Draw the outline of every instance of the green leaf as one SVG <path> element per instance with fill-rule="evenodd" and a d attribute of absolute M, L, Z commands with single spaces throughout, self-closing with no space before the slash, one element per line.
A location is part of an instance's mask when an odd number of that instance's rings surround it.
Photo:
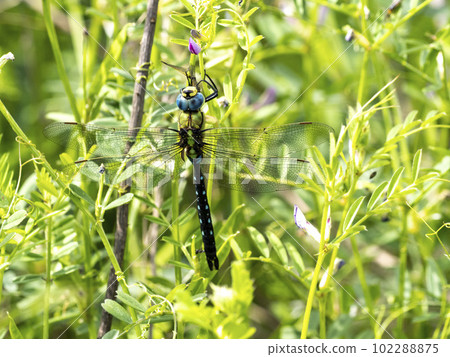
<path fill-rule="evenodd" d="M 172 290 L 167 294 L 166 299 L 169 301 L 173 301 L 178 293 L 183 291 L 188 287 L 184 284 L 179 284 L 172 288 Z M 153 311 L 152 307 L 150 307 L 149 310 Z M 189 288 L 191 284 L 189 284 Z M 165 286 L 166 284 L 168 288 L 168 286 L 166 283 Z M 192 280 L 191 283 L 193 282 Z"/>
<path fill-rule="evenodd" d="M 262 40 L 263 38 L 264 40 L 264 36 L 260 35 L 256 36 L 253 40 L 251 40 L 249 47 L 251 47 Z"/>
<path fill-rule="evenodd" d="M 37 261 L 45 259 L 43 255 L 32 252 L 28 252 L 27 254 L 26 252 L 26 257 L 30 259 L 28 260 Z"/>
<path fill-rule="evenodd" d="M 286 250 L 284 246 L 279 238 L 276 234 L 271 231 L 268 231 L 267 234 L 268 239 L 281 261 L 283 265 L 288 265 L 288 258 Z"/>
<path fill-rule="evenodd" d="M 185 18 L 179 15 L 173 14 L 172 14 L 168 16 L 173 20 L 186 27 L 190 29 L 195 29 L 195 25 Z"/>
<path fill-rule="evenodd" d="M 53 260 L 57 260 L 64 256 L 68 255 L 79 247 L 79 243 L 74 241 L 67 244 L 64 244 L 61 249 L 58 250 L 52 257 Z"/>
<path fill-rule="evenodd" d="M 5 223 L 3 227 L 4 230 L 7 230 L 17 226 L 27 217 L 27 211 L 23 210 L 19 210 L 15 212 L 7 219 L 6 219 Z"/>
<path fill-rule="evenodd" d="M 170 223 L 165 220 L 159 217 L 157 217 L 149 215 L 145 215 L 145 219 L 149 221 L 150 222 L 160 225 L 164 227 L 169 227 Z"/>
<path fill-rule="evenodd" d="M 43 279 L 43 275 L 39 274 L 26 274 L 24 275 L 20 275 L 13 279 L 13 282 L 18 284 L 27 283 L 32 281 L 41 280 Z"/>
<path fill-rule="evenodd" d="M 345 218 L 344 223 L 344 231 L 345 231 L 349 228 L 352 223 L 362 204 L 365 198 L 364 196 L 361 196 L 352 204 Z"/>
<path fill-rule="evenodd" d="M 68 212 L 67 211 L 66 209 L 60 209 L 62 210 L 53 211 L 41 217 L 37 220 L 35 222 L 31 222 L 34 224 L 32 225 L 35 225 L 50 218 L 60 215 L 63 215 Z M 28 223 L 27 224 L 28 226 Z"/>
<path fill-rule="evenodd" d="M 367 205 L 367 210 L 369 211 L 373 209 L 375 205 L 382 195 L 388 183 L 385 181 L 386 182 L 382 182 L 374 191 Z"/>
<path fill-rule="evenodd" d="M 432 296 L 438 299 L 442 296 L 442 287 L 445 286 L 446 282 L 443 276 L 439 267 L 433 259 L 429 258 L 427 259 L 426 274 L 426 278 L 425 280 L 427 292 Z"/>
<path fill-rule="evenodd" d="M 171 39 L 170 42 L 176 44 L 187 47 L 189 45 L 189 41 L 185 39 Z"/>
<path fill-rule="evenodd" d="M 414 110 L 410 112 L 407 116 L 404 121 L 404 125 L 407 125 L 414 121 L 416 116 L 417 116 L 418 112 L 417 110 Z"/>
<path fill-rule="evenodd" d="M 420 125 L 420 123 L 419 121 L 415 121 L 411 123 L 408 123 L 410 124 L 404 126 L 401 131 L 401 134 L 407 134 L 415 128 Z"/>
<path fill-rule="evenodd" d="M 217 24 L 224 27 L 239 27 L 240 25 L 241 24 L 236 21 L 231 19 L 222 19 L 224 18 L 217 20 Z"/>
<path fill-rule="evenodd" d="M 114 39 L 104 58 L 91 83 L 89 91 L 89 97 L 94 98 L 98 96 L 102 88 L 105 84 L 110 73 L 110 69 L 114 66 L 115 67 L 125 44 L 127 39 L 127 33 L 130 26 L 133 26 L 130 24 L 125 24 L 117 35 Z M 94 102 L 94 99 L 91 100 Z"/>
<path fill-rule="evenodd" d="M 193 218 L 194 220 L 194 216 L 196 213 L 196 209 L 192 207 L 183 212 L 179 217 L 178 221 L 180 226 L 182 226 L 190 221 L 192 221 Z"/>
<path fill-rule="evenodd" d="M 104 303 L 101 304 L 104 310 L 110 314 L 118 319 L 127 323 L 130 324 L 133 322 L 131 317 L 127 310 L 115 301 L 110 299 L 106 299 Z"/>
<path fill-rule="evenodd" d="M 56 279 L 57 278 L 67 275 L 79 270 L 82 267 L 79 265 L 72 265 L 63 268 L 57 271 L 52 274 L 52 278 Z"/>
<path fill-rule="evenodd" d="M 243 261 L 234 261 L 231 266 L 232 288 L 235 293 L 234 298 L 239 301 L 239 305 L 240 315 L 246 314 L 247 310 L 251 304 L 253 299 L 253 291 L 254 293 L 253 283 L 250 278 L 250 274 Z"/>
<path fill-rule="evenodd" d="M 249 19 L 250 16 L 256 12 L 259 8 L 260 7 L 254 7 L 247 12 L 247 13 L 242 16 L 242 19 L 244 22 Z"/>
<path fill-rule="evenodd" d="M 417 179 L 415 183 L 418 184 L 429 181 L 435 179 L 439 177 L 439 174 L 436 172 L 432 172 L 434 173 L 431 173 L 421 176 Z"/>
<path fill-rule="evenodd" d="M 300 254 L 296 248 L 292 243 L 288 242 L 285 245 L 294 266 L 298 273 L 301 274 L 305 271 L 305 268 L 303 260 Z"/>
<path fill-rule="evenodd" d="M 391 128 L 387 135 L 386 142 L 388 142 L 397 136 L 398 133 L 402 127 L 402 124 L 398 124 Z"/>
<path fill-rule="evenodd" d="M 230 103 L 233 99 L 233 89 L 232 84 L 231 77 L 229 73 L 226 73 L 224 80 L 223 87 L 225 97 L 227 98 Z"/>
<path fill-rule="evenodd" d="M 387 191 L 387 198 L 390 198 L 398 184 L 401 176 L 404 170 L 404 167 L 401 167 L 397 169 L 393 175 L 389 183 Z"/>
<path fill-rule="evenodd" d="M 243 209 L 245 206 L 245 204 L 240 204 L 242 205 L 237 206 L 228 218 L 225 223 L 220 229 L 218 233 L 218 235 L 225 234 L 232 234 L 233 232 L 234 226 L 237 221 L 243 216 Z"/>
<path fill-rule="evenodd" d="M 182 246 L 180 242 L 170 237 L 164 237 L 163 236 L 162 241 L 167 242 L 171 244 L 181 248 L 181 246 Z"/>
<path fill-rule="evenodd" d="M 0 191 L 0 208 L 7 208 L 9 205 L 9 201 L 5 195 Z"/>
<path fill-rule="evenodd" d="M 78 186 L 74 184 L 70 184 L 69 187 L 73 194 L 77 197 L 85 201 L 91 206 L 95 206 L 95 204 L 91 197 L 84 191 Z"/>
<path fill-rule="evenodd" d="M 139 311 L 145 313 L 146 309 L 140 302 L 130 295 L 120 290 L 117 294 L 117 298 L 122 302 L 127 305 L 133 308 L 134 310 Z"/>
<path fill-rule="evenodd" d="M 440 120 L 438 119 L 443 118 L 447 117 L 447 114 L 445 113 L 439 113 L 435 115 L 430 115 L 436 113 L 436 111 L 430 111 L 432 112 L 428 113 L 426 118 L 423 122 L 421 126 L 421 127 L 425 127 L 432 124 L 435 121 Z"/>
<path fill-rule="evenodd" d="M 326 182 L 327 166 L 326 160 L 320 151 L 315 145 L 311 149 L 314 154 L 318 162 L 318 165 L 316 161 L 316 160 L 309 160 L 310 163 L 313 168 L 315 174 L 322 184 Z"/>
<path fill-rule="evenodd" d="M 119 335 L 119 331 L 115 329 L 108 331 L 107 333 L 103 335 L 102 339 L 117 339 Z"/>
<path fill-rule="evenodd" d="M 179 261 L 173 260 L 171 259 L 170 261 L 169 259 L 169 263 L 173 265 L 173 266 L 180 267 L 180 268 L 188 270 L 188 271 L 193 269 L 192 266 L 190 266 L 186 264 Z"/>
<path fill-rule="evenodd" d="M 86 10 L 86 15 L 88 15 L 92 18 L 96 16 L 103 20 L 108 21 L 113 21 L 113 19 L 105 12 L 92 7 L 88 7 Z"/>
<path fill-rule="evenodd" d="M 149 323 L 153 324 L 158 323 L 169 322 L 173 322 L 174 318 L 174 316 L 172 315 L 164 315 L 162 316 L 150 317 L 149 322 Z"/>
<path fill-rule="evenodd" d="M 264 237 L 256 228 L 252 227 L 247 228 L 249 232 L 251 237 L 260 251 L 264 257 L 269 258 L 270 254 L 268 246 L 266 241 Z"/>
<path fill-rule="evenodd" d="M 359 225 L 357 226 L 353 226 L 346 230 L 345 233 L 345 238 L 343 239 L 347 239 L 359 233 L 359 232 L 367 230 L 365 225 Z M 342 241 L 342 237 L 338 237 L 337 241 L 340 242 Z"/>
<path fill-rule="evenodd" d="M 73 166 L 74 162 L 72 158 L 69 154 L 65 153 L 61 153 L 59 156 L 61 162 L 65 168 L 64 172 L 65 171 L 70 171 L 66 174 L 74 175 L 76 172 L 76 167 L 74 168 Z M 73 121 L 75 119 L 73 119 L 69 121 Z"/>
<path fill-rule="evenodd" d="M 14 238 L 16 234 L 15 232 L 10 232 L 12 233 L 8 233 L 5 237 L 0 243 L 0 248 L 6 244 L 12 239 Z"/>
<path fill-rule="evenodd" d="M 188 0 L 181 0 L 181 1 L 186 8 L 192 16 L 195 16 L 195 11 L 191 4 Z"/>
<path fill-rule="evenodd" d="M 24 338 L 17 326 L 14 320 L 9 313 L 8 311 L 7 313 L 9 321 L 9 332 L 12 339 L 22 339 Z"/>
<path fill-rule="evenodd" d="M 36 175 L 36 184 L 38 188 L 42 191 L 44 191 L 44 190 L 48 192 L 55 197 L 59 196 L 58 195 L 58 191 L 51 181 L 51 177 L 45 169 L 41 169 L 43 170 L 38 171 Z"/>
<path fill-rule="evenodd" d="M 107 205 L 104 210 L 108 210 L 125 204 L 131 201 L 134 195 L 132 193 L 128 193 L 126 194 L 121 196 Z"/>
<path fill-rule="evenodd" d="M 250 68 L 245 68 L 247 69 L 243 69 L 238 76 L 238 78 L 236 84 L 237 88 L 240 88 L 245 84 L 244 79 L 244 74 L 250 70 L 252 69 Z"/>
<path fill-rule="evenodd" d="M 419 174 L 421 161 L 422 157 L 422 149 L 419 149 L 414 156 L 412 168 L 412 182 L 416 182 L 417 179 Z"/>

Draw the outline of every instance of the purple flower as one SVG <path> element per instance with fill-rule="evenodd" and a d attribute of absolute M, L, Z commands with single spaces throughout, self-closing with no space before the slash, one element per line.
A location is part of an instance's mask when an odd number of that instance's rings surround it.
<path fill-rule="evenodd" d="M 188 45 L 189 51 L 193 54 L 198 55 L 201 51 L 201 49 L 200 45 L 195 42 L 191 37 L 189 40 L 189 47 Z"/>
<path fill-rule="evenodd" d="M 303 230 L 312 238 L 317 242 L 320 243 L 321 237 L 320 233 L 319 232 L 311 223 L 307 221 L 305 216 L 303 214 L 300 209 L 296 204 L 294 207 L 294 219 L 297 226 Z"/>

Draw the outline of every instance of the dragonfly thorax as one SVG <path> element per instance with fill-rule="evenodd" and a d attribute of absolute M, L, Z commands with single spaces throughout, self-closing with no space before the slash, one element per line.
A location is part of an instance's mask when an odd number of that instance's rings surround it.
<path fill-rule="evenodd" d="M 205 101 L 205 99 L 202 93 L 198 91 L 197 87 L 193 86 L 189 86 L 182 89 L 179 94 L 176 101 L 178 108 L 183 111 L 190 111 L 192 112 L 199 111 Z"/>
<path fill-rule="evenodd" d="M 181 156 L 184 161 L 187 156 L 191 161 L 195 158 L 202 156 L 203 138 L 202 129 L 185 128 L 181 128 L 179 132 L 179 136 L 180 140 L 179 140 L 178 144 L 182 149 Z"/>
<path fill-rule="evenodd" d="M 202 112 L 199 111 L 195 112 L 185 111 L 180 113 L 179 118 L 179 129 L 190 129 L 188 128 L 197 129 L 201 129 L 203 125 L 203 119 L 204 117 Z"/>

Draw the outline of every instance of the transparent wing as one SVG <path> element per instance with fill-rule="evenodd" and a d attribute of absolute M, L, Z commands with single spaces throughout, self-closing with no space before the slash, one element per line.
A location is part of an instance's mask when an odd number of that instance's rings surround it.
<path fill-rule="evenodd" d="M 82 152 L 88 152 L 87 157 L 77 161 L 72 165 L 65 166 L 64 171 L 69 174 L 73 174 L 78 171 L 93 180 L 98 180 L 101 172 L 105 177 L 105 183 L 114 184 L 132 178 L 137 188 L 150 188 L 168 181 L 179 170 L 174 170 L 176 158 L 182 150 L 178 144 L 179 136 L 176 130 L 165 128 L 138 128 L 132 131 L 123 129 L 99 127 L 90 125 L 83 125 L 75 123 L 54 123 L 44 128 L 44 135 L 54 142 L 73 149 L 78 148 Z M 133 144 L 126 155 L 125 154 L 128 143 Z"/>
<path fill-rule="evenodd" d="M 151 151 L 157 152 L 177 142 L 179 138 L 178 131 L 174 129 L 164 128 L 138 128 L 131 130 L 116 128 L 94 126 L 89 124 L 87 125 L 69 122 L 59 122 L 48 125 L 44 130 L 44 134 L 47 138 L 56 143 L 63 146 L 73 148 L 79 148 L 85 146 L 88 151 L 93 145 L 102 146 L 107 150 L 124 152 L 127 142 L 135 143 L 140 141 L 146 144 Z"/>
<path fill-rule="evenodd" d="M 329 136 L 334 130 L 326 124 L 306 122 L 291 124 L 269 128 L 257 129 L 233 128 L 209 129 L 205 130 L 203 152 L 202 171 L 208 178 L 208 173 L 213 173 L 213 178 L 220 186 L 226 186 L 236 190 L 251 192 L 267 192 L 281 190 L 293 189 L 304 183 L 299 174 L 304 174 L 311 177 L 313 173 L 311 166 L 304 156 L 306 150 L 314 145 L 319 145 L 329 140 Z M 215 165 L 211 169 L 211 164 Z"/>
<path fill-rule="evenodd" d="M 304 151 L 313 145 L 317 146 L 325 142 L 329 141 L 329 135 L 335 131 L 329 126 L 323 123 L 301 122 L 259 129 L 245 128 L 229 128 L 207 129 L 204 132 L 204 142 L 214 147 L 219 151 L 225 151 L 229 150 L 250 155 L 255 155 L 263 157 L 285 157 L 286 155 L 293 156 Z"/>

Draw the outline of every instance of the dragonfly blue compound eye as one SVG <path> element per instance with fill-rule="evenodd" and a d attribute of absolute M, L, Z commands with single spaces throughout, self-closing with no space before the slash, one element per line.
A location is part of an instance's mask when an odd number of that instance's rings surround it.
<path fill-rule="evenodd" d="M 189 108 L 189 100 L 185 98 L 182 94 L 179 94 L 176 100 L 176 103 L 179 109 L 183 111 L 187 111 Z"/>
<path fill-rule="evenodd" d="M 199 93 L 198 92 L 195 96 L 190 99 L 189 100 L 189 110 L 196 111 L 200 109 L 203 104 L 205 100 L 203 94 Z"/>

